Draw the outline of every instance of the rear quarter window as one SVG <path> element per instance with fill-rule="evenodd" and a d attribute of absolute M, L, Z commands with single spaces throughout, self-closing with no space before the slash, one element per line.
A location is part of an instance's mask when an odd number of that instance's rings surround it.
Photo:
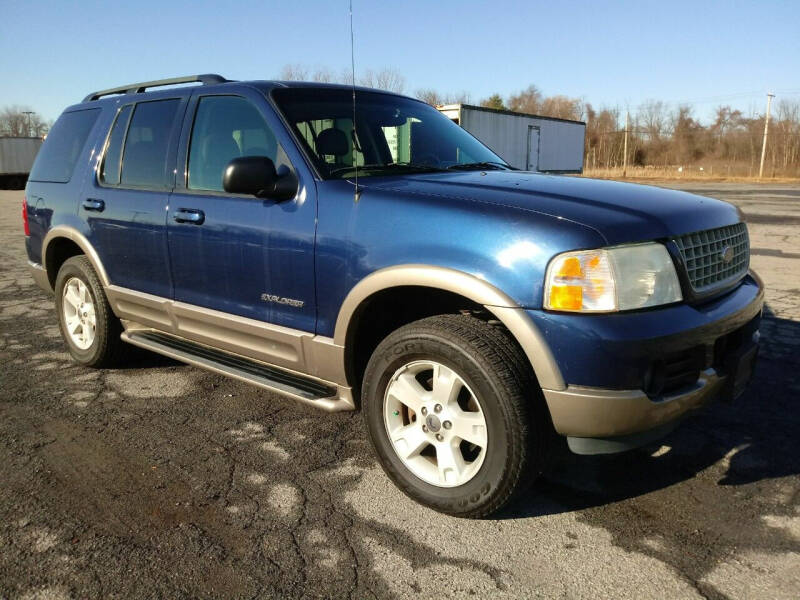
<path fill-rule="evenodd" d="M 62 114 L 49 132 L 32 168 L 29 179 L 35 181 L 66 183 L 70 181 L 77 161 L 86 143 L 88 136 L 100 113 L 100 108 L 76 111 Z"/>
<path fill-rule="evenodd" d="M 120 180 L 120 172 L 122 152 L 122 144 L 127 130 L 128 122 L 133 105 L 128 105 L 120 109 L 109 134 L 106 152 L 102 162 L 100 179 L 104 183 L 114 185 L 119 184 Z"/>
<path fill-rule="evenodd" d="M 161 188 L 167 187 L 166 162 L 170 138 L 180 101 L 175 99 L 142 102 L 136 104 L 125 139 L 123 152 L 120 184 L 140 187 Z"/>

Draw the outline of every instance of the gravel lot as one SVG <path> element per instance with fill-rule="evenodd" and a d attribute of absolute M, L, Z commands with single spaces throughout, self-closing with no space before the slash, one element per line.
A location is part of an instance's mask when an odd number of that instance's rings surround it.
<path fill-rule="evenodd" d="M 20 216 L 21 192 L 0 192 L 0 544 L 0 598 L 371 597 L 677 597 L 796 598 L 800 589 L 800 410 L 800 186 L 685 184 L 683 188 L 735 202 L 751 222 L 752 265 L 766 281 L 768 304 L 761 359 L 753 386 L 737 403 L 714 405 L 683 424 L 663 445 L 614 457 L 563 456 L 550 474 L 498 519 L 474 522 L 446 517 L 416 505 L 393 487 L 373 459 L 359 413 L 328 415 L 220 376 L 149 355 L 124 370 L 92 371 L 72 364 L 60 339 L 51 299 L 39 291 L 27 276 Z"/>

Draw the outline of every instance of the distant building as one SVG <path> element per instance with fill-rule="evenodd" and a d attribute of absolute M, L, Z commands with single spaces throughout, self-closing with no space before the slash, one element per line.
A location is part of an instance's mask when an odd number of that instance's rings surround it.
<path fill-rule="evenodd" d="M 439 111 L 476 137 L 511 165 L 519 169 L 549 173 L 581 173 L 583 169 L 585 129 L 585 122 L 533 115 L 464 104 L 450 104 L 437 107 Z"/>
<path fill-rule="evenodd" d="M 0 137 L 0 189 L 23 189 L 34 161 L 43 142 L 42 138 L 36 137 Z"/>

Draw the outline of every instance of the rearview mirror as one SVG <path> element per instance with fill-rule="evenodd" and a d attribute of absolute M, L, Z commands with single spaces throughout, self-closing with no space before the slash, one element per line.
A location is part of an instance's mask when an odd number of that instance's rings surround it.
<path fill-rule="evenodd" d="M 408 119 L 404 114 L 401 114 L 399 110 L 395 109 L 396 110 L 383 110 L 377 113 L 377 121 L 384 127 L 400 126 L 405 125 Z"/>
<path fill-rule="evenodd" d="M 270 158 L 262 156 L 249 156 L 236 158 L 229 162 L 223 174 L 223 187 L 226 192 L 240 194 L 245 194 L 282 201 L 292 199 L 297 193 L 298 183 L 294 174 L 288 169 L 280 175 L 276 170 L 274 163 Z"/>

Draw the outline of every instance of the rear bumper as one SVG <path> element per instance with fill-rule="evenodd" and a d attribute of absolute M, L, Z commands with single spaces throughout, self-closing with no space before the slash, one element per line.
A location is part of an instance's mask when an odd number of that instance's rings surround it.
<path fill-rule="evenodd" d="M 47 273 L 41 264 L 35 263 L 29 260 L 27 264 L 29 273 L 39 287 L 44 291 L 52 295 L 53 291 Z"/>
<path fill-rule="evenodd" d="M 572 450 L 585 454 L 615 452 L 646 443 L 663 435 L 684 415 L 717 398 L 730 398 L 740 393 L 746 380 L 742 373 L 751 369 L 757 351 L 758 331 L 763 303 L 763 285 L 753 274 L 736 291 L 703 307 L 673 307 L 643 315 L 631 313 L 629 322 L 622 314 L 613 317 L 613 327 L 609 327 L 609 320 L 598 320 L 594 329 L 587 329 L 588 319 L 582 318 L 574 326 L 580 328 L 559 363 L 566 375 L 567 386 L 564 390 L 543 389 L 556 432 L 568 437 Z M 559 317 L 561 326 L 556 330 L 560 337 L 570 335 L 569 319 Z M 664 369 L 668 382 L 674 365 L 681 371 L 674 386 L 664 385 Z M 653 385 L 660 369 L 662 385 Z M 581 347 L 584 343 L 593 350 L 587 354 Z M 685 320 L 679 318 L 688 312 L 692 318 Z M 592 386 L 595 372 L 599 381 Z"/>

